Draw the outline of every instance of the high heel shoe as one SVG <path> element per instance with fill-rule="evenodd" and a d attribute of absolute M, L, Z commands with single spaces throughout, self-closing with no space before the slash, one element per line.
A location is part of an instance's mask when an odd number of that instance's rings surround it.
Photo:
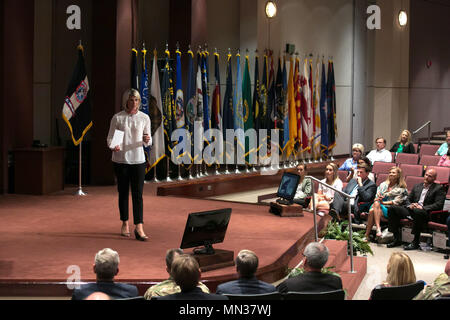
<path fill-rule="evenodd" d="M 126 237 L 128 237 L 128 239 L 131 235 L 129 231 L 127 233 L 126 231 L 128 230 L 125 230 L 125 232 L 123 227 L 121 231 L 121 236 Z"/>
<path fill-rule="evenodd" d="M 149 236 L 143 236 L 139 235 L 139 234 L 135 228 L 134 232 L 136 240 L 143 241 L 147 241 L 148 237 Z"/>

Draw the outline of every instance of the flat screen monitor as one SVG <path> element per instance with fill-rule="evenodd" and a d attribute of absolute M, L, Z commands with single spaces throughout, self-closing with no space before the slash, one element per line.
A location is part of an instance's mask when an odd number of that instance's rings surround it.
<path fill-rule="evenodd" d="M 214 254 L 214 250 L 212 244 L 223 242 L 230 219 L 232 208 L 226 208 L 224 209 L 220 209 L 201 212 L 190 213 L 187 220 L 182 240 L 180 247 L 181 249 L 192 248 L 200 246 L 204 246 L 204 248 L 194 250 L 194 254 Z"/>
<path fill-rule="evenodd" d="M 282 177 L 277 193 L 277 197 L 290 201 L 293 201 L 296 192 L 300 177 L 299 175 L 293 173 L 285 172 Z"/>

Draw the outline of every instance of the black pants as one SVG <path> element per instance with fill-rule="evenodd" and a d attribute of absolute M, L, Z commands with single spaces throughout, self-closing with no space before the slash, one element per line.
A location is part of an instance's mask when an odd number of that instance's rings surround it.
<path fill-rule="evenodd" d="M 117 178 L 117 182 L 119 197 L 119 203 L 120 219 L 123 221 L 128 221 L 129 217 L 129 187 L 131 187 L 133 210 L 133 219 L 135 225 L 143 223 L 143 196 L 142 198 L 145 175 L 146 163 L 133 165 L 131 164 L 126 164 L 114 163 L 114 170 Z"/>
<path fill-rule="evenodd" d="M 340 216 L 340 217 L 347 216 L 348 214 L 348 206 L 350 199 L 346 198 L 344 200 L 344 197 L 340 194 L 336 192 L 334 196 L 333 200 L 330 204 L 330 209 L 334 209 Z M 351 211 L 356 213 L 356 207 L 357 206 L 353 205 L 351 207 Z"/>
<path fill-rule="evenodd" d="M 297 204 L 302 206 L 303 208 L 307 208 L 309 205 L 311 199 L 309 196 L 308 198 L 302 199 L 294 199 L 293 202 Z"/>
<path fill-rule="evenodd" d="M 421 209 L 410 209 L 406 207 L 400 206 L 391 206 L 388 210 L 388 227 L 389 231 L 393 233 L 396 238 L 400 235 L 400 220 L 410 216 L 413 218 L 413 223 L 412 234 L 414 234 L 417 241 L 420 237 L 420 234 L 428 221 L 428 211 Z"/>

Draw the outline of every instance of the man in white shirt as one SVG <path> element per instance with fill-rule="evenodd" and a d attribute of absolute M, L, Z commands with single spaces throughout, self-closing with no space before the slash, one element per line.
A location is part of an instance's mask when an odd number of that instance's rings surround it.
<path fill-rule="evenodd" d="M 367 157 L 374 165 L 374 162 L 392 162 L 392 155 L 390 151 L 385 149 L 386 144 L 386 140 L 382 137 L 378 137 L 375 141 L 376 145 L 376 150 L 372 150 L 367 156 Z"/>

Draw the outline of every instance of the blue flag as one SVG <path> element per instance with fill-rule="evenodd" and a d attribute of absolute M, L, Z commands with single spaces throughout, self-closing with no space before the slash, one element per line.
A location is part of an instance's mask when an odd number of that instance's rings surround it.
<path fill-rule="evenodd" d="M 336 99 L 335 86 L 334 69 L 334 65 L 331 60 L 329 63 L 328 69 L 327 92 L 327 105 L 328 127 L 328 148 L 330 152 L 336 145 L 337 126 L 336 123 Z"/>
<path fill-rule="evenodd" d="M 282 104 L 283 126 L 283 151 L 290 139 L 289 122 L 289 104 L 288 106 L 289 101 L 287 97 L 288 84 L 287 81 L 286 58 L 283 62 L 282 83 Z"/>
<path fill-rule="evenodd" d="M 202 57 L 201 61 L 202 79 L 203 102 L 203 122 L 204 132 L 208 131 L 211 127 L 211 115 L 209 107 L 209 77 L 208 73 L 209 69 L 208 64 L 208 59 L 209 53 L 206 51 L 204 51 L 201 56 Z M 210 136 L 205 138 L 210 142 Z"/>
<path fill-rule="evenodd" d="M 146 55 L 147 51 L 144 49 L 141 51 L 143 55 L 142 69 L 141 78 L 140 92 L 141 98 L 141 111 L 146 114 L 149 115 L 149 87 L 148 74 L 146 60 Z M 146 160 L 146 174 L 151 169 L 150 158 L 150 147 L 143 147 Z"/>
<path fill-rule="evenodd" d="M 194 124 L 196 113 L 195 114 L 196 106 L 196 71 L 194 68 L 194 54 L 190 49 L 188 52 L 188 81 L 186 94 L 185 117 L 186 124 L 188 128 L 190 133 L 192 133 L 194 129 Z"/>
<path fill-rule="evenodd" d="M 321 155 L 328 156 L 328 132 L 327 127 L 328 129 L 327 112 L 327 87 L 325 70 L 325 66 L 323 62 L 322 63 L 321 88 L 320 99 L 320 108 L 321 130 Z"/>

